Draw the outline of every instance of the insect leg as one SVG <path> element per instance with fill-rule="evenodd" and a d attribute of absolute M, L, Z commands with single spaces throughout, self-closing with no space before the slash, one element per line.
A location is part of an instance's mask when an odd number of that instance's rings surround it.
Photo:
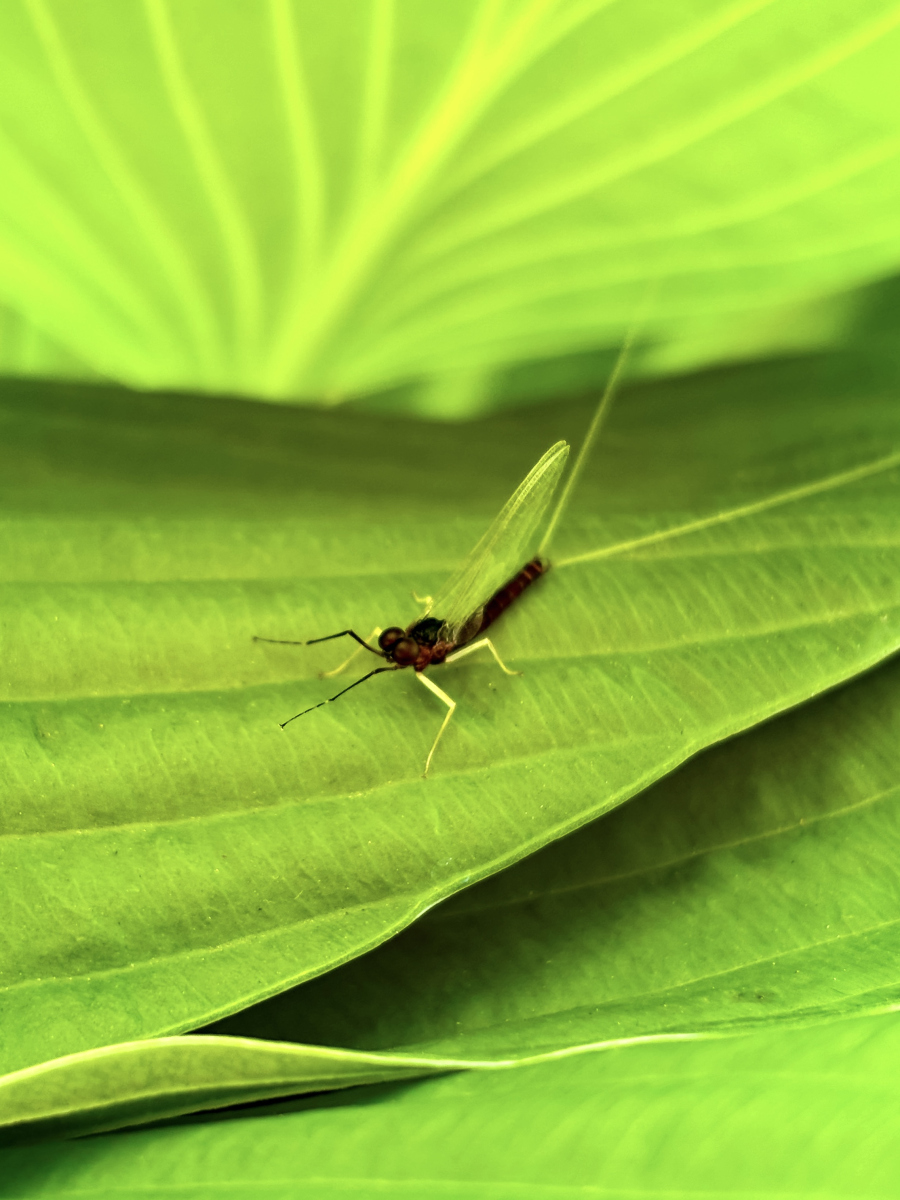
<path fill-rule="evenodd" d="M 447 705 L 448 711 L 439 730 L 426 760 L 423 777 L 427 776 L 430 765 L 437 746 L 456 708 L 456 702 L 448 696 L 423 672 L 416 672 L 416 678 L 443 702 Z"/>
<path fill-rule="evenodd" d="M 331 678 L 343 672 L 357 657 L 361 651 L 362 647 L 358 647 L 351 655 L 338 666 L 328 671 L 322 672 L 320 678 Z M 368 644 L 382 632 L 381 627 L 375 627 L 370 634 L 365 640 L 366 648 L 371 649 Z"/>
<path fill-rule="evenodd" d="M 430 612 L 433 606 L 433 597 L 430 596 L 420 597 L 414 590 L 411 594 L 415 603 L 423 605 L 425 609 L 425 615 L 427 616 Z"/>
<path fill-rule="evenodd" d="M 454 652 L 444 660 L 448 664 L 456 661 L 468 654 L 483 647 L 487 647 L 492 654 L 498 666 L 508 675 L 520 675 L 524 672 L 510 670 L 502 661 L 492 641 L 488 638 L 483 638 Z"/>

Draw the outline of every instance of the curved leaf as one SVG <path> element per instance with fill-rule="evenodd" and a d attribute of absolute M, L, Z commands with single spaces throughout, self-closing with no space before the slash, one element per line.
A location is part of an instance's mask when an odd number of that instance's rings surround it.
<path fill-rule="evenodd" d="M 900 663 L 896 663 L 700 756 L 615 812 L 441 904 L 389 943 L 338 970 L 210 1027 L 213 1033 L 477 1059 L 519 1058 L 624 1038 L 723 1031 L 871 1012 L 900 1003 L 900 912 L 894 866 L 900 851 Z"/>
<path fill-rule="evenodd" d="M 409 589 L 433 589 L 549 441 L 587 424 L 583 405 L 446 431 L 436 445 L 430 425 L 173 397 L 121 400 L 113 393 L 9 387 L 4 403 L 6 705 L 3 711 L 3 877 L 8 881 L 2 1002 L 5 1070 L 99 1045 L 194 1028 L 331 968 L 384 940 L 439 900 L 613 807 L 699 749 L 870 666 L 900 642 L 895 450 L 900 440 L 894 397 L 845 400 L 839 375 L 831 392 L 788 369 L 733 376 L 726 421 L 720 395 L 726 376 L 625 398 L 594 476 L 561 529 L 557 561 L 608 542 L 781 496 L 773 508 L 614 557 L 557 568 L 496 629 L 501 654 L 527 674 L 514 680 L 481 663 L 440 669 L 460 708 L 426 782 L 421 768 L 441 713 L 409 675 L 386 676 L 282 732 L 277 722 L 331 693 L 313 673 L 336 662 L 334 650 L 253 645 L 251 635 L 301 636 L 414 615 Z M 788 504 L 780 493 L 806 480 L 820 490 Z"/>
<path fill-rule="evenodd" d="M 321 1091 L 380 1081 L 419 1076 L 466 1064 L 446 1064 L 407 1055 L 395 1056 L 271 1043 L 263 1040 L 191 1035 L 121 1044 L 72 1055 L 0 1078 L 0 1142 L 15 1144 L 24 1138 L 71 1137 L 217 1107 L 300 1092 Z"/>
<path fill-rule="evenodd" d="M 444 1070 L 483 1068 L 653 1040 L 682 1040 L 762 1025 L 777 1026 L 894 1007 L 900 1002 L 900 914 L 895 883 L 900 799 L 900 663 L 896 663 L 702 755 L 620 809 L 435 908 L 387 945 L 329 974 L 210 1027 L 211 1035 L 151 1040 L 85 1052 L 0 1078 L 0 1127 L 5 1137 L 68 1136 L 256 1099 Z"/>
<path fill-rule="evenodd" d="M 894 1015 L 790 1031 L 672 1045 L 647 1045 L 503 1072 L 461 1074 L 416 1083 L 368 1088 L 294 1104 L 286 1111 L 212 1121 L 53 1145 L 0 1150 L 0 1166 L 9 1196 L 21 1200 L 91 1194 L 150 1197 L 292 1197 L 305 1194 L 326 1197 L 493 1197 L 644 1196 L 662 1199 L 674 1195 L 838 1197 L 891 1196 L 895 1190 L 900 1066 L 900 1020 Z"/>

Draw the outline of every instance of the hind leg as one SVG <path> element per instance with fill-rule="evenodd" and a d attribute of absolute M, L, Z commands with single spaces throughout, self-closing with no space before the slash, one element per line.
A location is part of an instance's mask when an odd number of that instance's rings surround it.
<path fill-rule="evenodd" d="M 522 671 L 515 671 L 508 669 L 501 659 L 492 641 L 488 638 L 483 638 L 452 653 L 445 660 L 447 664 L 457 661 L 464 656 L 484 647 L 489 649 L 499 667 L 508 675 L 521 675 Z"/>

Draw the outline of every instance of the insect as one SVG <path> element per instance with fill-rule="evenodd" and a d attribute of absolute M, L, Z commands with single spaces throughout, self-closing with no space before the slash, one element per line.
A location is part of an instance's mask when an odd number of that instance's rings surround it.
<path fill-rule="evenodd" d="M 427 775 L 436 749 L 457 705 L 426 673 L 427 669 L 454 662 L 480 649 L 487 649 L 504 673 L 516 676 L 502 661 L 492 641 L 483 635 L 504 611 L 550 567 L 542 557 L 524 558 L 533 551 L 533 541 L 542 517 L 562 475 L 570 448 L 563 440 L 553 445 L 527 475 L 477 544 L 435 598 L 425 598 L 425 612 L 406 627 L 375 628 L 367 639 L 350 629 L 302 642 L 257 637 L 253 640 L 285 645 L 311 645 L 347 636 L 359 643 L 359 649 L 329 675 L 339 674 L 363 649 L 378 656 L 389 665 L 376 667 L 341 691 L 284 721 L 280 727 L 335 700 L 377 674 L 413 667 L 415 677 L 446 705 L 448 710 L 428 755 L 423 774 Z"/>

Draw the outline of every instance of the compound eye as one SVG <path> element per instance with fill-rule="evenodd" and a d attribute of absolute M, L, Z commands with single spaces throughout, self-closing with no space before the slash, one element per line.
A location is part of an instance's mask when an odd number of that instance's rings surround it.
<path fill-rule="evenodd" d="M 420 651 L 420 646 L 413 638 L 403 637 L 394 644 L 391 651 L 391 655 L 395 663 L 401 666 L 412 665 L 417 661 Z"/>
<path fill-rule="evenodd" d="M 380 648 L 385 651 L 391 650 L 399 641 L 405 637 L 405 631 L 398 627 L 389 627 L 382 632 L 377 640 Z"/>

